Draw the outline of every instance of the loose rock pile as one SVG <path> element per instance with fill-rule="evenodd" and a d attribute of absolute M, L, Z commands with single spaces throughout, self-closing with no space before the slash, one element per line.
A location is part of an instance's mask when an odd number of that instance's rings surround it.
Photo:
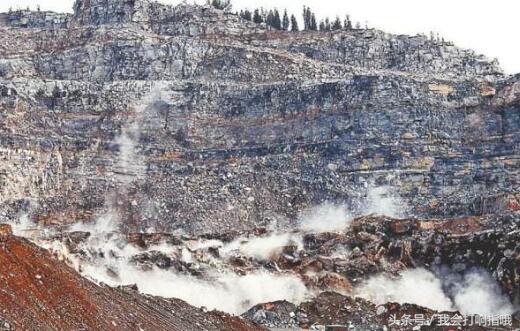
<path fill-rule="evenodd" d="M 157 269 L 208 281 L 217 273 L 221 274 L 232 273 L 238 275 L 266 272 L 274 276 L 289 275 L 301 279 L 311 295 L 310 301 L 299 304 L 283 301 L 258 304 L 242 315 L 248 319 L 271 328 L 309 328 L 313 326 L 345 323 L 355 325 L 356 330 L 383 329 L 392 315 L 421 314 L 431 316 L 442 313 L 412 305 L 385 304 L 376 305 L 360 298 L 353 299 L 359 294 L 359 290 L 372 276 L 384 274 L 396 278 L 405 271 L 420 268 L 430 270 L 443 279 L 449 267 L 450 277 L 456 277 L 472 270 L 484 270 L 488 272 L 511 302 L 517 302 L 520 292 L 518 276 L 520 252 L 517 247 L 520 222 L 520 213 L 499 216 L 475 217 L 447 220 L 394 219 L 376 216 L 368 216 L 353 220 L 350 226 L 339 232 L 309 233 L 296 230 L 287 234 L 273 233 L 262 229 L 246 232 L 215 233 L 198 236 L 163 234 L 130 234 L 123 238 L 114 233 L 106 237 L 106 241 L 114 241 L 116 249 L 107 251 L 99 248 L 90 239 L 89 233 L 60 230 L 58 234 L 37 239 L 43 246 L 53 247 L 52 242 L 60 242 L 65 245 L 66 259 L 74 261 L 76 257 L 86 265 L 111 255 L 115 259 L 127 260 L 142 270 L 152 273 Z M 139 250 L 132 257 L 122 256 L 120 248 L 128 244 Z M 117 270 L 106 269 L 117 280 Z M 64 250 L 57 250 L 58 258 Z M 286 238 L 280 241 L 272 238 Z M 450 317 L 456 312 L 449 312 Z"/>

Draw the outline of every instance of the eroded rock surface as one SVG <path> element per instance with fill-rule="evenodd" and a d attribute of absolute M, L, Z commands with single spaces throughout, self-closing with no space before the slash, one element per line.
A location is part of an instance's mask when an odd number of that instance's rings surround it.
<path fill-rule="evenodd" d="M 173 7 L 146 1 L 77 1 L 72 15 L 21 11 L 0 16 L 0 219 L 13 222 L 23 214 L 42 224 L 60 224 L 94 220 L 108 213 L 116 214 L 127 231 L 171 231 L 179 228 L 192 233 L 253 229 L 259 226 L 283 226 L 295 218 L 301 210 L 328 200 L 360 207 L 373 187 L 390 186 L 401 199 L 404 213 L 427 217 L 475 216 L 518 209 L 520 108 L 517 77 L 505 78 L 496 62 L 446 43 L 422 37 L 396 36 L 373 30 L 354 30 L 329 33 L 303 32 L 296 33 L 274 32 L 233 15 L 204 6 L 181 5 Z"/>

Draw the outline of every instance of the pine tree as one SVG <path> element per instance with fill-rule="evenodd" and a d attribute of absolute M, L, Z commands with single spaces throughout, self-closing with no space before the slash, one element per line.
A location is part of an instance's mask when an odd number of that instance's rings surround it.
<path fill-rule="evenodd" d="M 288 10 L 284 10 L 284 13 L 282 21 L 282 28 L 284 31 L 288 31 L 289 29 L 290 24 L 289 17 L 287 11 Z"/>
<path fill-rule="evenodd" d="M 252 21 L 252 15 L 251 11 L 250 11 L 246 9 L 244 12 L 243 17 L 245 20 Z"/>
<path fill-rule="evenodd" d="M 318 29 L 316 17 L 314 13 L 311 13 L 311 16 L 309 29 L 313 31 L 317 31 Z"/>
<path fill-rule="evenodd" d="M 352 22 L 349 15 L 347 15 L 344 22 L 344 29 L 347 30 L 352 30 L 353 26 L 352 27 Z"/>
<path fill-rule="evenodd" d="M 297 20 L 295 16 L 293 15 L 291 15 L 291 31 L 295 32 L 299 31 L 298 21 Z"/>
<path fill-rule="evenodd" d="M 325 23 L 322 19 L 322 21 L 320 21 L 319 26 L 319 30 L 321 31 L 325 31 L 326 29 Z"/>
<path fill-rule="evenodd" d="M 329 18 L 326 18 L 325 21 L 325 31 L 331 31 L 331 24 Z"/>
<path fill-rule="evenodd" d="M 276 8 L 274 11 L 273 23 L 273 27 L 278 30 L 281 30 L 282 28 L 282 22 L 279 11 Z"/>
<path fill-rule="evenodd" d="M 250 21 L 252 20 L 252 15 L 250 11 L 246 9 L 245 11 L 241 11 L 239 15 L 242 19 Z"/>
<path fill-rule="evenodd" d="M 307 9 L 305 5 L 303 8 L 303 16 L 304 30 L 308 30 L 307 12 Z"/>
<path fill-rule="evenodd" d="M 316 26 L 316 21 L 314 16 L 314 23 L 313 21 L 313 17 L 314 15 L 309 7 L 305 7 L 304 5 L 304 11 L 303 15 L 304 21 L 304 30 L 313 30 L 313 27 Z"/>
<path fill-rule="evenodd" d="M 273 10 L 269 10 L 268 15 L 267 13 L 266 24 L 270 27 L 274 27 L 274 14 Z"/>
<path fill-rule="evenodd" d="M 335 31 L 343 29 L 342 28 L 342 26 L 341 21 L 339 17 L 336 17 L 336 18 L 332 25 L 331 29 Z"/>
<path fill-rule="evenodd" d="M 259 9 L 255 9 L 254 11 L 253 18 L 253 22 L 259 24 L 264 22 L 262 15 L 260 13 Z"/>

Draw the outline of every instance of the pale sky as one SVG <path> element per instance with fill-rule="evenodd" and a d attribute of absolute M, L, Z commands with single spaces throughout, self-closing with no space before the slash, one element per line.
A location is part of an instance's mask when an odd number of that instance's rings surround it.
<path fill-rule="evenodd" d="M 520 0 L 432 0 L 428 1 L 422 0 L 233 0 L 234 9 L 262 7 L 267 8 L 286 8 L 299 17 L 305 4 L 309 6 L 321 17 L 328 16 L 332 18 L 338 15 L 343 18 L 348 12 L 354 21 L 360 21 L 364 27 L 366 21 L 370 26 L 394 33 L 410 34 L 423 33 L 429 35 L 430 30 L 438 33 L 442 36 L 459 46 L 473 49 L 491 58 L 498 58 L 502 66 L 507 73 L 520 73 L 520 49 L 518 19 L 520 12 Z M 71 11 L 73 0 L 0 0 L 0 11 L 7 11 L 9 7 L 16 8 L 24 8 L 28 6 L 35 8 L 38 3 L 43 10 L 66 11 Z M 179 3 L 181 0 L 160 0 L 164 3 Z"/>

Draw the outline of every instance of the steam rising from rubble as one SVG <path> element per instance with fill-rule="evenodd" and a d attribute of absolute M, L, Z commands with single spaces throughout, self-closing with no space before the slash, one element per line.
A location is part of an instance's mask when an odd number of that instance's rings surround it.
<path fill-rule="evenodd" d="M 394 188 L 390 186 L 384 186 L 376 187 L 372 185 L 368 187 L 367 195 L 367 199 L 360 209 L 358 214 L 364 215 L 373 214 L 381 215 L 396 218 L 401 218 L 406 217 L 407 207 L 404 201 L 396 193 Z"/>
<path fill-rule="evenodd" d="M 284 247 L 291 244 L 301 248 L 303 245 L 301 236 L 286 233 L 284 234 L 275 234 L 264 237 L 258 237 L 249 239 L 245 238 L 240 238 L 223 247 L 223 254 L 228 255 L 235 251 L 239 252 L 245 256 L 252 257 L 263 260 L 267 260 L 281 253 Z"/>
<path fill-rule="evenodd" d="M 240 314 L 244 312 L 256 303 L 269 302 L 284 299 L 294 302 L 302 302 L 307 291 L 304 284 L 295 277 L 287 276 L 276 276 L 262 272 L 253 273 L 242 276 L 230 273 L 217 274 L 211 275 L 210 279 L 201 279 L 190 276 L 182 275 L 155 268 L 149 271 L 144 271 L 125 262 L 111 267 L 118 275 L 118 279 L 109 276 L 102 266 L 89 265 L 85 267 L 83 273 L 99 282 L 103 282 L 112 286 L 128 284 L 136 284 L 140 292 L 157 296 L 177 298 L 184 300 L 192 305 L 212 309 L 216 309 L 234 314 Z"/>
<path fill-rule="evenodd" d="M 22 237 L 31 237 L 33 232 L 38 232 L 39 230 L 36 224 L 32 223 L 31 216 L 38 205 L 34 200 L 29 200 L 27 208 L 24 212 L 20 213 L 17 220 L 9 223 L 11 225 L 12 229 L 14 235 Z"/>
<path fill-rule="evenodd" d="M 368 185 L 366 193 L 366 197 L 355 203 L 350 208 L 345 205 L 327 202 L 315 207 L 301 213 L 299 225 L 301 230 L 311 232 L 328 232 L 345 231 L 350 225 L 352 219 L 356 217 L 374 214 L 396 218 L 406 217 L 407 207 L 405 203 L 396 192 L 395 188 L 388 186 L 375 187 L 374 185 Z"/>
<path fill-rule="evenodd" d="M 19 236 L 26 237 L 28 234 L 29 229 L 35 227 L 35 225 L 30 219 L 28 214 L 24 212 L 19 218 L 17 222 L 14 222 L 10 223 L 14 235 Z"/>
<path fill-rule="evenodd" d="M 326 203 L 301 214 L 300 228 L 305 231 L 316 232 L 324 232 L 341 231 L 346 230 L 350 223 L 352 217 L 345 206 L 330 204 L 332 203 Z"/>
<path fill-rule="evenodd" d="M 284 299 L 299 303 L 305 298 L 307 291 L 302 281 L 292 275 L 275 275 L 259 271 L 241 276 L 225 271 L 211 271 L 202 279 L 187 275 L 159 269 L 155 267 L 150 270 L 144 271 L 131 263 L 131 257 L 143 252 L 130 244 L 123 238 L 115 234 L 105 233 L 97 233 L 89 238 L 83 249 L 91 255 L 82 263 L 78 263 L 77 258 L 71 255 L 61 246 L 50 246 L 58 255 L 65 256 L 77 266 L 83 275 L 97 282 L 102 282 L 111 286 L 130 285 L 135 284 L 142 293 L 166 297 L 178 298 L 196 306 L 202 306 L 235 314 L 241 314 L 253 305 L 262 302 L 268 302 Z M 148 251 L 159 250 L 170 254 L 174 252 L 163 245 L 162 247 L 151 247 Z M 188 254 L 191 261 L 191 254 L 185 251 L 181 254 Z"/>
<path fill-rule="evenodd" d="M 504 315 L 513 313 L 514 309 L 508 298 L 502 292 L 499 286 L 486 270 L 472 270 L 464 275 L 462 279 L 452 285 L 452 289 L 454 304 L 461 312 L 466 313 L 485 315 L 494 314 Z"/>
<path fill-rule="evenodd" d="M 218 258 L 209 257 L 212 270 L 201 270 L 202 277 L 195 277 L 188 274 L 163 270 L 154 266 L 144 271 L 131 260 L 143 252 L 160 252 L 169 256 L 176 256 L 186 264 L 197 264 L 194 252 L 217 247 L 221 258 L 231 258 L 237 255 L 264 261 L 274 260 L 288 246 L 296 246 L 298 250 L 303 250 L 303 232 L 323 232 L 346 231 L 354 217 L 371 214 L 377 214 L 397 218 L 406 216 L 406 206 L 391 186 L 375 187 L 371 184 L 367 189 L 365 198 L 352 205 L 325 203 L 300 213 L 298 228 L 291 232 L 280 232 L 258 237 L 240 237 L 227 244 L 218 240 L 202 240 L 186 242 L 186 247 L 179 248 L 162 243 L 144 250 L 130 244 L 124 236 L 118 234 L 120 218 L 117 208 L 110 198 L 106 198 L 107 212 L 99 217 L 94 223 L 72 225 L 69 230 L 89 232 L 91 236 L 81 244 L 82 256 L 73 254 L 61 241 L 44 242 L 40 244 L 56 253 L 60 259 L 66 260 L 83 275 L 97 282 L 102 282 L 112 286 L 135 284 L 142 293 L 182 299 L 193 305 L 226 311 L 235 314 L 241 314 L 255 304 L 285 299 L 299 305 L 310 293 L 300 278 L 289 274 L 273 274 L 259 270 L 243 275 L 239 275 L 226 268 Z M 440 311 L 458 310 L 467 314 L 508 314 L 513 312 L 512 306 L 491 277 L 485 271 L 474 271 L 458 277 L 448 272 L 439 272 L 441 278 L 426 269 L 405 270 L 397 279 L 381 275 L 372 277 L 356 290 L 356 294 L 378 304 L 393 302 L 416 304 Z M 139 133 L 135 120 L 115 141 L 119 146 L 118 164 L 122 175 L 119 188 L 122 194 L 129 183 L 143 175 L 144 168 L 135 152 Z M 27 229 L 34 228 L 28 215 L 21 215 L 19 222 L 13 226 L 15 234 L 27 236 Z M 344 251 L 337 251 L 334 256 L 348 258 Z M 157 94 L 153 92 L 146 102 L 155 99 Z M 137 117 L 145 110 L 144 106 L 137 110 Z"/>
<path fill-rule="evenodd" d="M 119 217 L 116 211 L 110 209 L 108 212 L 98 217 L 94 223 L 77 223 L 73 225 L 70 229 L 72 231 L 80 231 L 92 233 L 106 233 L 118 231 Z"/>
<path fill-rule="evenodd" d="M 376 276 L 369 279 L 363 286 L 359 288 L 357 294 L 361 297 L 378 304 L 384 304 L 388 302 L 406 303 L 410 303 L 419 305 L 440 311 L 449 311 L 453 310 L 453 306 L 450 300 L 443 291 L 441 281 L 432 273 L 424 269 L 405 270 L 398 279 L 393 279 L 383 275 Z"/>
<path fill-rule="evenodd" d="M 421 268 L 411 270 L 406 270 L 397 278 L 391 278 L 385 275 L 380 275 L 370 278 L 364 285 L 357 289 L 357 295 L 378 304 L 383 304 L 389 302 L 406 303 L 415 304 L 439 311 L 459 311 L 464 314 L 478 314 L 482 315 L 495 314 L 511 314 L 515 311 L 506 296 L 502 294 L 500 288 L 492 277 L 485 270 L 473 270 L 454 280 L 454 275 L 437 276 L 433 273 Z"/>

